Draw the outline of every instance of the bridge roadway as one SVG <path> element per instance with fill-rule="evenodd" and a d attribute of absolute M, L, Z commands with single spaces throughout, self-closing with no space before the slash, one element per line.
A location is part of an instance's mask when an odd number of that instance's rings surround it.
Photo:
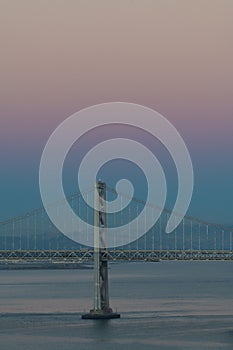
<path fill-rule="evenodd" d="M 153 250 L 133 250 L 115 249 L 111 249 L 104 253 L 109 261 L 146 261 L 175 260 L 233 260 L 233 251 L 219 250 Z M 63 262 L 85 262 L 93 260 L 93 249 L 81 249 L 79 250 L 0 250 L 0 263 L 6 263 L 9 261 L 27 261 L 34 262 L 38 261 Z"/>

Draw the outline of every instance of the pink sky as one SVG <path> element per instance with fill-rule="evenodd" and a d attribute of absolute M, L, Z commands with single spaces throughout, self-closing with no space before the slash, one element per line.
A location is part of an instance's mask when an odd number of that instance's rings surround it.
<path fill-rule="evenodd" d="M 155 109 L 169 119 L 180 131 L 197 162 L 203 163 L 217 155 L 221 166 L 224 158 L 224 171 L 227 173 L 233 145 L 233 20 L 233 1 L 229 0 L 109 0 L 76 0 L 0 0 L 0 50 L 1 54 L 0 67 L 0 110 L 1 134 L 1 147 L 8 152 L 7 162 L 13 162 L 18 152 L 32 152 L 36 148 L 42 149 L 49 135 L 60 122 L 73 113 L 82 108 L 97 103 L 112 101 L 127 101 L 146 105 Z M 217 162 L 216 166 L 221 177 L 220 166 Z"/>

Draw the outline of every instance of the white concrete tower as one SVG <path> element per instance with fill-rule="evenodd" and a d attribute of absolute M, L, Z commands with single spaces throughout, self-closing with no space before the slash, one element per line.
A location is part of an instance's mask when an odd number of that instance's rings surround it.
<path fill-rule="evenodd" d="M 81 315 L 83 319 L 100 319 L 119 318 L 120 314 L 113 312 L 109 305 L 108 273 L 107 241 L 106 198 L 106 185 L 104 182 L 98 181 L 95 185 L 94 201 L 96 210 L 94 210 L 94 303 L 93 307 L 88 314 Z"/>

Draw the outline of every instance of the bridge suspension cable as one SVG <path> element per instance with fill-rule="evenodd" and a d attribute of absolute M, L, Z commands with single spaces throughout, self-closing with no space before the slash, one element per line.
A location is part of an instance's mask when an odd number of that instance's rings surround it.
<path fill-rule="evenodd" d="M 232 236 L 233 228 L 208 222 L 186 215 L 178 227 L 170 234 L 165 233 L 166 224 L 171 211 L 165 208 L 155 225 L 145 234 L 135 241 L 131 241 L 133 234 L 131 225 L 129 225 L 128 236 L 130 243 L 123 247 L 123 245 L 112 250 L 116 251 L 122 249 L 130 251 L 201 251 L 232 252 Z M 43 207 L 21 215 L 0 222 L 0 251 L 53 251 L 72 250 L 76 251 L 88 248 L 81 245 L 63 234 L 53 225 Z M 160 207 L 153 203 L 147 203 L 140 199 L 133 197 L 130 203 L 126 209 L 122 211 L 108 215 L 108 221 L 110 226 L 115 227 L 121 226 L 137 217 L 145 205 L 148 205 L 150 215 L 154 215 L 158 210 L 161 211 Z M 75 213 L 81 217 L 85 221 L 90 222 L 93 215 L 93 209 L 88 206 L 83 199 L 81 193 L 77 193 L 66 198 Z M 130 197 L 122 193 L 118 193 L 113 189 L 107 186 L 107 191 L 111 194 L 120 196 L 121 205 Z M 58 201 L 50 205 L 56 209 L 56 216 L 62 215 L 64 201 Z M 138 234 L 142 226 L 146 227 L 148 217 L 145 217 L 144 222 L 136 221 L 136 229 Z M 84 195 L 87 200 L 93 193 L 93 189 L 88 189 Z M 87 224 L 86 227 L 86 236 L 91 238 L 91 233 Z M 74 223 L 72 221 L 72 227 L 75 233 Z M 115 242 L 118 236 L 114 236 Z M 65 228 L 66 222 L 63 223 Z M 175 213 L 179 217 L 179 213 Z"/>

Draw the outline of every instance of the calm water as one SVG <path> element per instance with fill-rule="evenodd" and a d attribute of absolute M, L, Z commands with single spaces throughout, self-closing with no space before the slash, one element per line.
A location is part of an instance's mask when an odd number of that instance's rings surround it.
<path fill-rule="evenodd" d="M 117 320 L 103 321 L 81 320 L 80 315 L 85 310 L 89 310 L 92 300 L 92 270 L 78 270 L 0 271 L 0 349 L 7 350 L 43 350 L 58 350 L 127 349 L 233 349 L 233 303 L 232 299 L 233 289 L 233 264 L 229 262 L 163 262 L 159 263 L 122 263 L 110 265 L 110 280 L 111 306 L 121 313 L 122 318 Z"/>

